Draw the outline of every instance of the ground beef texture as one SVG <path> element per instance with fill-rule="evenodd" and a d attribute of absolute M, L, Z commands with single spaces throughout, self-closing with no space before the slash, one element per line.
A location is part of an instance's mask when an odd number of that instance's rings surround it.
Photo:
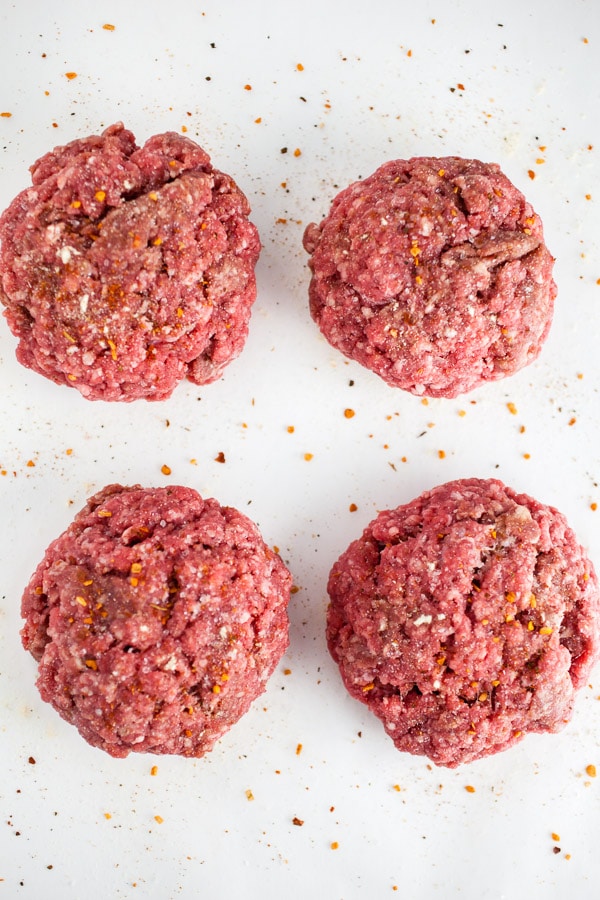
<path fill-rule="evenodd" d="M 50 545 L 22 597 L 22 643 L 37 661 L 39 694 L 91 744 L 116 757 L 126 757 L 131 751 L 199 757 L 210 751 L 217 740 L 242 716 L 261 693 L 288 644 L 287 608 L 292 577 L 278 555 L 266 546 L 255 525 L 241 513 L 185 487 L 142 488 L 110 485 L 91 498 L 63 534 Z"/>
<path fill-rule="evenodd" d="M 440 766 L 454 767 L 511 747 L 528 732 L 558 732 L 571 718 L 576 691 L 584 685 L 600 654 L 600 594 L 594 568 L 561 513 L 505 486 L 499 480 L 463 479 L 438 486 L 409 503 L 380 513 L 332 566 L 328 584 L 327 642 L 349 694 L 369 706 L 399 750 L 426 756 Z"/>
<path fill-rule="evenodd" d="M 108 127 L 101 135 L 75 140 L 46 154 L 31 167 L 32 186 L 19 194 L 0 218 L 0 297 L 9 327 L 18 340 L 17 357 L 22 364 L 57 383 L 74 387 L 90 400 L 164 400 L 184 378 L 201 385 L 215 380 L 241 351 L 246 340 L 251 309 L 256 296 L 255 267 L 260 251 L 259 233 L 249 219 L 249 202 L 231 177 L 213 168 L 208 154 L 192 140 L 175 132 L 155 135 L 139 148 L 132 133 L 119 123 Z"/>
<path fill-rule="evenodd" d="M 391 386 L 430 397 L 454 397 L 488 382 L 511 375 L 537 358 L 551 326 L 556 289 L 552 274 L 554 260 L 544 242 L 542 222 L 523 195 L 494 164 L 456 157 L 422 157 L 386 162 L 370 176 L 347 187 L 335 197 L 326 218 L 305 228 L 304 241 L 312 274 L 309 287 L 310 312 L 325 337 L 335 348 L 380 376 Z"/>

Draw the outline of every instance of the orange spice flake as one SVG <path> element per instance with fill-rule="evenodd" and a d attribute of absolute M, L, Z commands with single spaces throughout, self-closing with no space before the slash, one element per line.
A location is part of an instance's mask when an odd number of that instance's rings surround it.
<path fill-rule="evenodd" d="M 108 510 L 104 509 L 102 509 L 98 511 L 98 516 L 101 517 L 105 517 L 107 518 L 112 516 L 112 512 Z"/>
<path fill-rule="evenodd" d="M 254 796 L 252 791 L 249 789 L 248 788 L 245 792 L 246 797 L 248 801 L 252 801 L 254 800 Z"/>
<path fill-rule="evenodd" d="M 158 824 L 162 824 L 164 821 L 163 817 L 159 815 L 155 815 L 154 818 L 154 819 Z"/>
<path fill-rule="evenodd" d="M 295 157 L 299 157 L 301 155 L 302 151 L 298 148 L 296 148 L 293 153 L 293 154 Z"/>
<path fill-rule="evenodd" d="M 528 175 L 531 180 L 535 179 L 535 173 L 532 169 L 528 170 Z"/>
<path fill-rule="evenodd" d="M 225 455 L 223 451 L 220 451 L 214 459 L 214 461 L 215 461 L 219 463 L 224 464 L 226 461 Z"/>
<path fill-rule="evenodd" d="M 295 68 L 299 71 L 304 71 L 304 67 L 302 63 L 298 63 Z"/>
<path fill-rule="evenodd" d="M 598 505 L 596 502 L 592 502 L 591 504 L 590 502 L 590 508 L 592 511 L 596 511 L 598 507 Z"/>
<path fill-rule="evenodd" d="M 8 118 L 12 117 L 12 113 L 7 111 L 2 111 L 4 112 L 0 112 L 0 117 L 7 118 Z"/>
<path fill-rule="evenodd" d="M 106 23 L 101 27 L 105 30 L 110 31 L 114 31 L 115 29 L 115 24 Z"/>
<path fill-rule="evenodd" d="M 517 414 L 517 410 L 516 406 L 513 402 L 509 402 L 506 404 L 507 408 L 512 415 L 516 415 Z"/>
<path fill-rule="evenodd" d="M 295 431 L 295 426 L 291 425 L 288 425 L 287 428 L 287 432 L 291 434 L 292 433 Z"/>
<path fill-rule="evenodd" d="M 249 84 L 245 84 L 244 86 L 244 90 L 249 91 L 253 90 L 252 89 L 252 86 Z"/>
<path fill-rule="evenodd" d="M 358 508 L 356 504 L 355 503 L 351 503 L 349 506 L 349 511 L 352 512 L 356 512 Z"/>
<path fill-rule="evenodd" d="M 98 667 L 96 661 L 92 659 L 89 659 L 85 661 L 86 668 L 87 667 L 93 670 L 97 670 Z"/>
<path fill-rule="evenodd" d="M 303 744 L 302 743 L 298 743 L 296 747 L 296 751 L 295 752 L 298 757 L 301 753 L 303 748 Z"/>
<path fill-rule="evenodd" d="M 153 765 L 150 770 L 150 775 L 152 776 L 156 776 L 158 772 L 158 767 L 157 765 Z"/>
<path fill-rule="evenodd" d="M 106 820 L 110 820 L 112 817 L 112 815 L 110 813 L 106 812 L 103 815 Z"/>
<path fill-rule="evenodd" d="M 591 764 L 587 766 L 585 770 L 587 775 L 592 778 L 595 778 L 597 773 L 595 765 Z"/>
<path fill-rule="evenodd" d="M 438 458 L 440 459 L 444 459 L 446 456 L 446 454 L 444 450 L 438 450 Z"/>
<path fill-rule="evenodd" d="M 466 785 L 465 788 L 465 790 L 469 793 L 475 793 L 476 790 L 474 786 L 470 785 Z"/>
<path fill-rule="evenodd" d="M 332 841 L 330 845 L 330 848 L 333 850 L 337 850 L 339 847 L 339 842 L 337 841 Z"/>
<path fill-rule="evenodd" d="M 166 464 L 164 464 L 161 468 L 161 472 L 166 476 L 170 475 L 172 471 L 170 467 Z"/>
<path fill-rule="evenodd" d="M 100 190 L 96 191 L 94 196 L 95 198 L 98 202 L 102 202 L 105 200 L 106 196 L 106 192 L 103 190 Z"/>
<path fill-rule="evenodd" d="M 354 409 L 349 408 L 344 409 L 344 414 L 345 418 L 349 419 L 353 417 L 354 417 L 355 413 Z"/>
<path fill-rule="evenodd" d="M 67 79 L 72 80 L 76 78 L 77 77 L 77 73 L 75 72 L 66 72 L 65 75 Z"/>
<path fill-rule="evenodd" d="M 308 452 L 304 454 L 304 460 L 306 461 L 310 461 L 313 459 L 314 455 L 311 453 Z"/>

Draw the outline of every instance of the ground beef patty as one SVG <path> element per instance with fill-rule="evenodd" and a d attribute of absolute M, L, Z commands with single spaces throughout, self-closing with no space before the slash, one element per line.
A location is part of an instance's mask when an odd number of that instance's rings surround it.
<path fill-rule="evenodd" d="M 77 388 L 88 400 L 164 400 L 184 377 L 200 385 L 215 380 L 230 361 L 240 353 L 246 339 L 251 308 L 256 296 L 254 269 L 260 250 L 258 231 L 248 219 L 249 203 L 232 178 L 213 168 L 207 153 L 191 140 L 175 133 L 155 135 L 139 149 L 132 134 L 119 123 L 106 129 L 102 134 L 75 141 L 46 154 L 31 167 L 33 186 L 19 194 L 0 219 L 0 297 L 10 329 L 18 339 L 18 361 L 54 381 Z"/>
<path fill-rule="evenodd" d="M 132 751 L 201 757 L 246 711 L 264 687 L 288 644 L 287 608 L 292 578 L 278 555 L 265 545 L 255 525 L 241 513 L 184 487 L 148 489 L 111 485 L 92 497 L 64 533 L 51 544 L 24 593 L 22 642 L 39 663 L 37 683 L 41 694 L 90 743 L 120 758 Z"/>
<path fill-rule="evenodd" d="M 348 691 L 377 714 L 398 749 L 427 756 L 438 765 L 453 767 L 510 747 L 528 732 L 558 732 L 570 718 L 576 690 L 582 687 L 600 654 L 600 595 L 594 570 L 562 514 L 494 480 L 465 479 L 440 485 L 407 504 L 379 514 L 334 565 L 329 577 L 328 644 Z"/>
<path fill-rule="evenodd" d="M 308 226 L 303 239 L 312 273 L 309 291 L 311 313 L 327 340 L 344 354 L 377 373 L 391 385 L 422 396 L 453 397 L 485 382 L 512 374 L 536 358 L 549 331 L 556 291 L 552 277 L 553 259 L 544 243 L 541 221 L 526 200 L 496 165 L 453 157 L 389 161 L 372 175 L 338 193 L 325 220 Z"/>

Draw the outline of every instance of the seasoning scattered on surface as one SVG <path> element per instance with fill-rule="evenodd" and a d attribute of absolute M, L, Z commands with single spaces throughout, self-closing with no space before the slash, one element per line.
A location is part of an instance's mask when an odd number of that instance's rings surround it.
<path fill-rule="evenodd" d="M 292 820 L 292 823 L 296 826 L 303 826 L 304 824 L 304 820 L 299 818 L 295 815 Z"/>
<path fill-rule="evenodd" d="M 161 471 L 163 475 L 168 476 L 172 474 L 172 470 L 171 469 L 167 464 L 163 464 L 161 467 Z"/>
<path fill-rule="evenodd" d="M 248 789 L 245 791 L 245 795 L 248 801 L 252 801 L 255 799 L 252 790 Z"/>

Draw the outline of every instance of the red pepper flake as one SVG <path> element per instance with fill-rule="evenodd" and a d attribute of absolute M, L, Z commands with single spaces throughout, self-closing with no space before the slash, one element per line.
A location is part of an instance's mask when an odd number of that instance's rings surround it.
<path fill-rule="evenodd" d="M 252 86 L 249 84 L 245 84 L 244 86 L 244 90 L 249 91 L 253 90 L 252 89 Z"/>
<path fill-rule="evenodd" d="M 464 91 L 465 89 L 465 87 L 463 83 L 457 83 L 457 87 L 459 90 Z"/>
<path fill-rule="evenodd" d="M 101 27 L 105 30 L 110 31 L 114 31 L 115 29 L 115 24 L 106 23 Z"/>
<path fill-rule="evenodd" d="M 575 417 L 571 417 L 571 418 L 568 423 L 569 426 L 573 426 L 576 422 L 577 421 Z"/>
<path fill-rule="evenodd" d="M 349 506 L 349 511 L 352 512 L 356 512 L 358 508 L 356 504 L 355 503 L 351 503 Z"/>
<path fill-rule="evenodd" d="M 344 410 L 344 414 L 345 418 L 349 419 L 355 416 L 355 411 L 351 408 L 347 408 Z"/>
<path fill-rule="evenodd" d="M 72 80 L 76 78 L 77 77 L 77 73 L 75 72 L 66 72 L 65 75 L 67 79 Z"/>
<path fill-rule="evenodd" d="M 305 821 L 301 819 L 296 816 L 294 816 L 292 820 L 293 825 L 298 826 L 303 826 L 304 822 Z"/>
<path fill-rule="evenodd" d="M 529 171 L 528 169 L 528 175 L 531 180 L 535 179 L 536 176 L 534 171 L 530 169 Z"/>
<path fill-rule="evenodd" d="M 36 763 L 36 761 L 34 757 L 33 756 L 29 756 L 28 759 L 28 763 L 31 765 L 35 765 Z"/>
<path fill-rule="evenodd" d="M 172 470 L 171 469 L 167 464 L 164 464 L 161 468 L 161 470 L 162 474 L 166 476 L 171 475 Z"/>
<path fill-rule="evenodd" d="M 225 455 L 223 451 L 220 451 L 215 458 L 214 458 L 216 462 L 221 463 L 225 463 L 226 461 Z"/>
<path fill-rule="evenodd" d="M 7 118 L 8 118 L 12 117 L 12 113 L 7 111 L 2 111 L 4 112 L 0 112 L 0 117 Z"/>

